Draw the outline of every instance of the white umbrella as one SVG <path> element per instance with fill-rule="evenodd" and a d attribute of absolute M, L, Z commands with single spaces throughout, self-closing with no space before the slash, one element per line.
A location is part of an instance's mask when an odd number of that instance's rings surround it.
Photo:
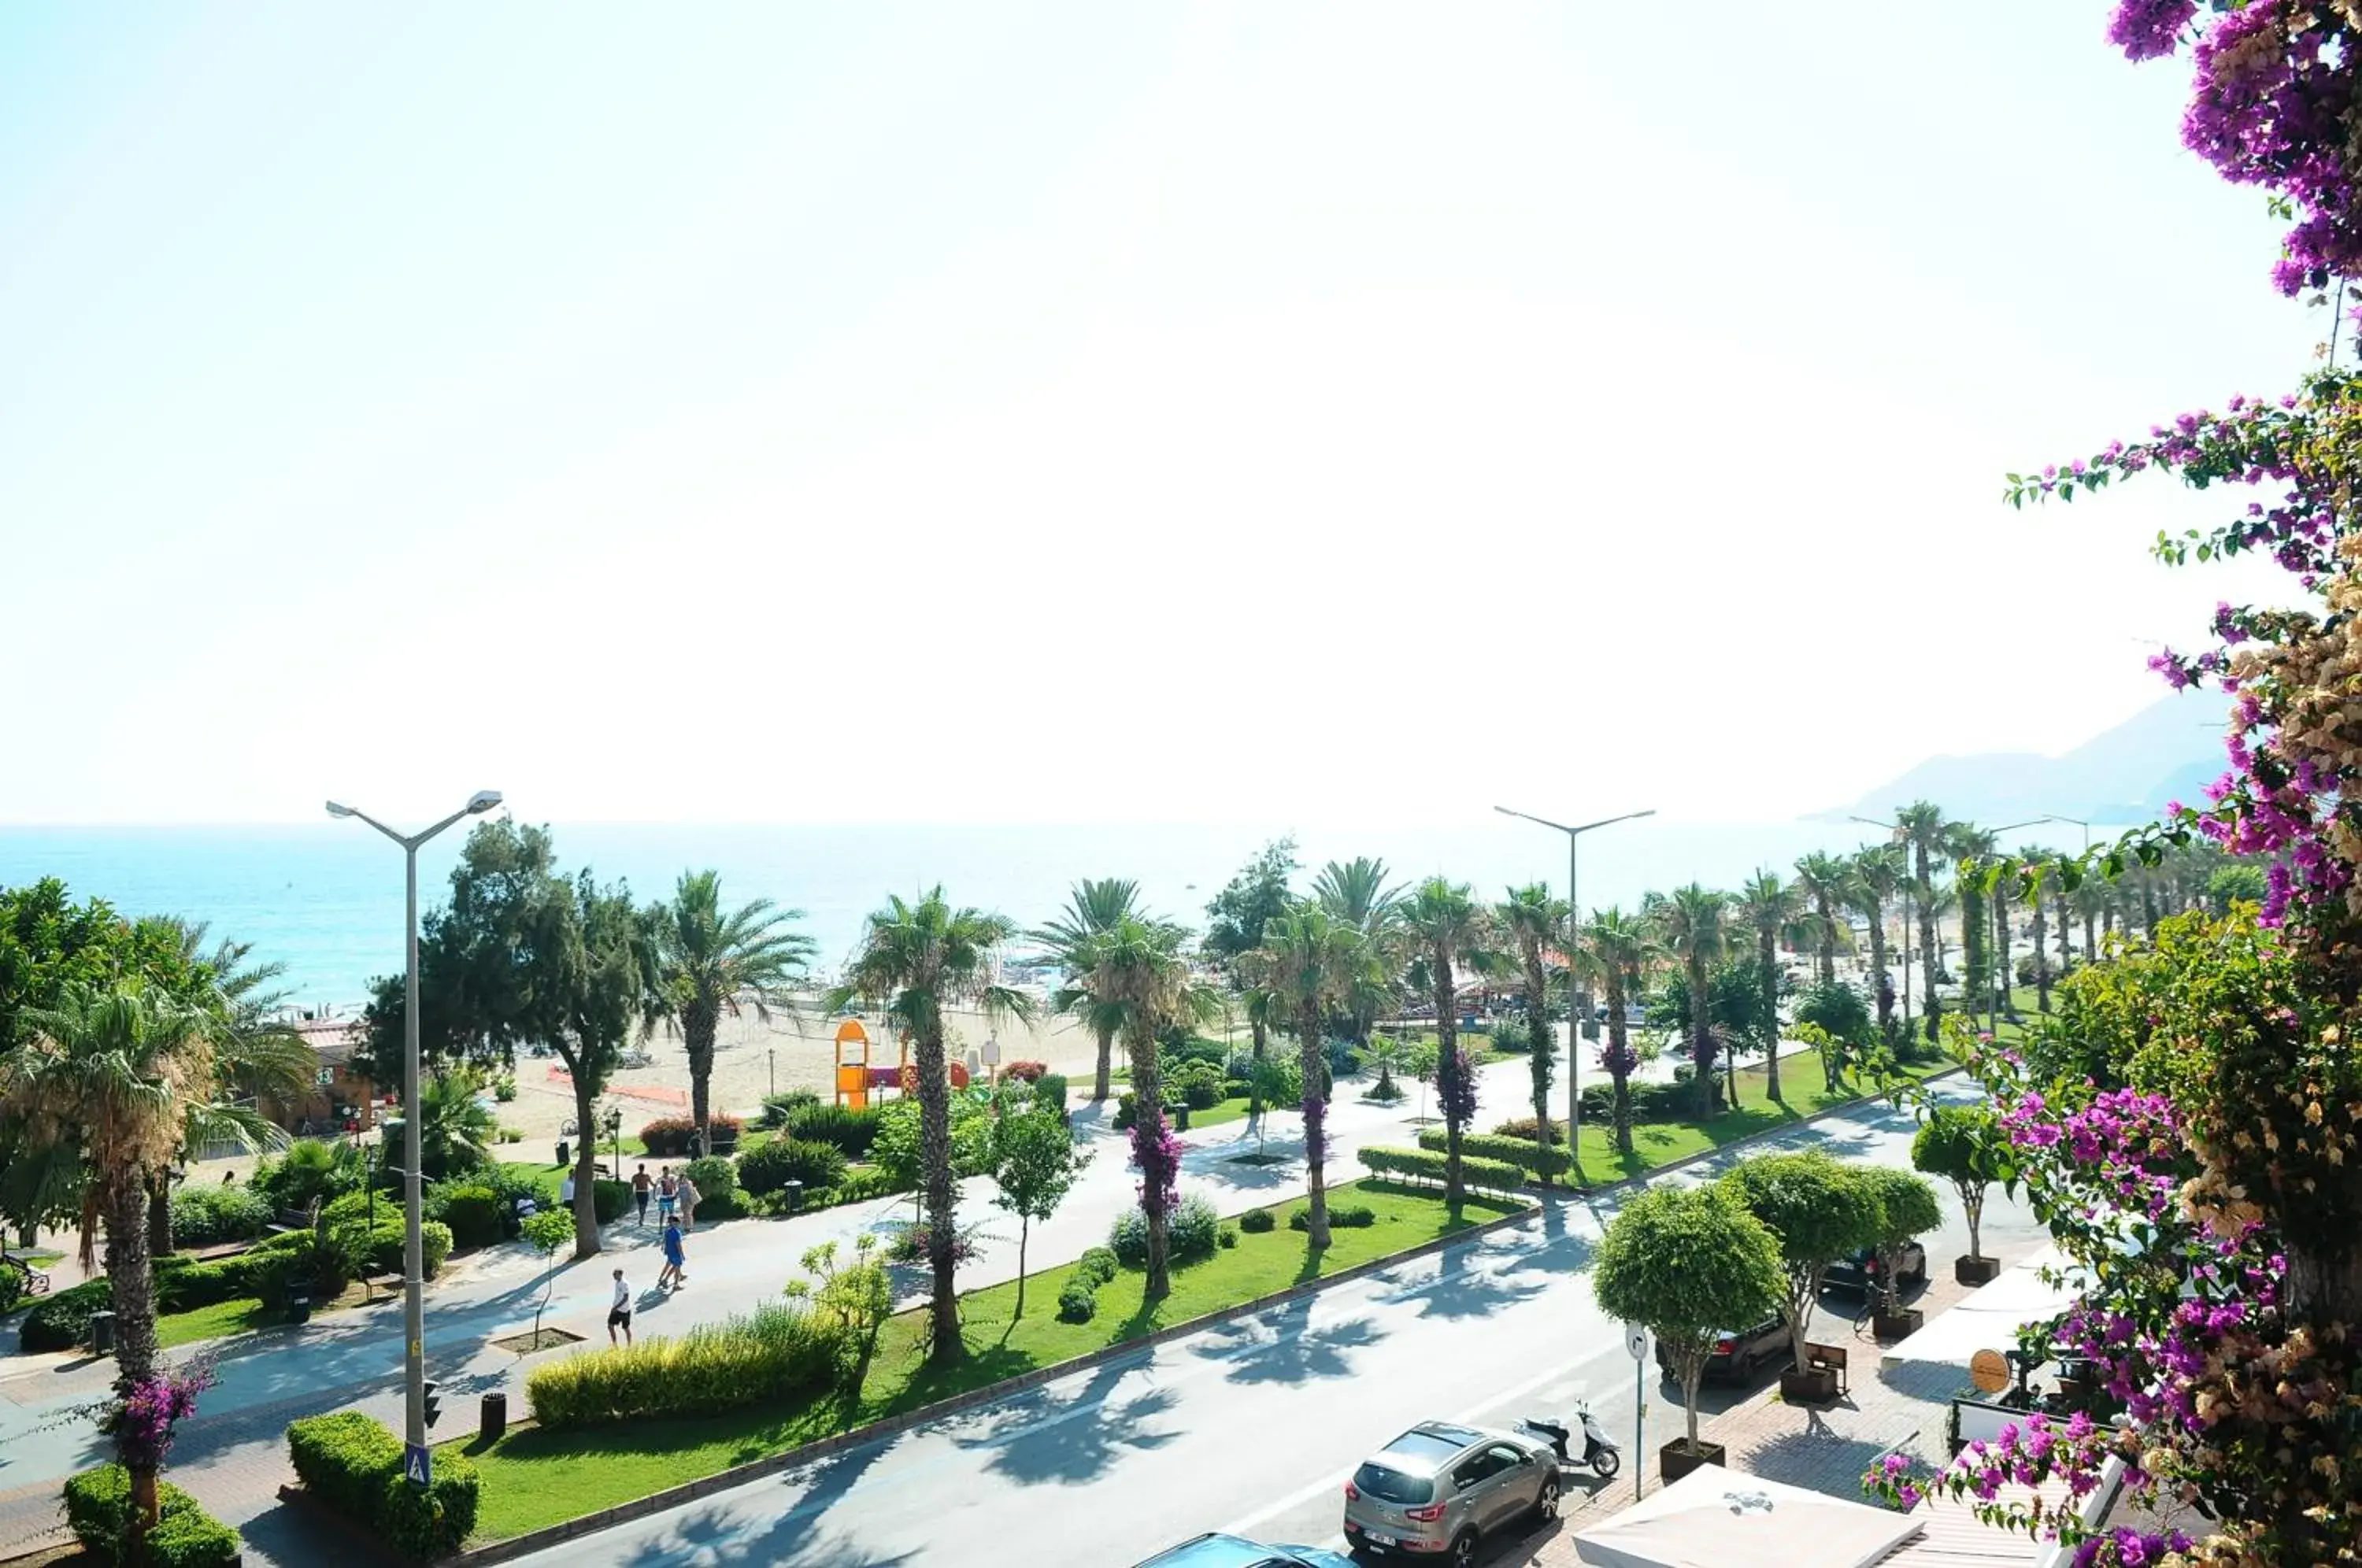
<path fill-rule="evenodd" d="M 1921 1519 L 1708 1464 L 1573 1539 L 1579 1562 L 1601 1568 L 1865 1568 L 1924 1531 Z"/>

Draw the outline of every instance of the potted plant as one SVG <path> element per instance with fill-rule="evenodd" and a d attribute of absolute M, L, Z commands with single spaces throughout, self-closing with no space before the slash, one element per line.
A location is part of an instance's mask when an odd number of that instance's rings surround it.
<path fill-rule="evenodd" d="M 1883 1166 L 1864 1167 L 1859 1175 L 1875 1201 L 1878 1218 L 1874 1239 L 1879 1267 L 1871 1286 L 1878 1292 L 1879 1306 L 1873 1320 L 1873 1332 L 1882 1340 L 1902 1337 L 1916 1331 L 1924 1323 L 1924 1313 L 1915 1309 L 1904 1309 L 1896 1290 L 1904 1249 L 1907 1243 L 1939 1228 L 1942 1216 L 1934 1188 L 1925 1176 Z"/>
<path fill-rule="evenodd" d="M 1756 1156 L 1736 1165 L 1720 1184 L 1777 1238 L 1783 1269 L 1780 1311 L 1788 1328 L 1793 1364 L 1781 1377 L 1782 1398 L 1796 1404 L 1827 1403 L 1838 1397 L 1834 1373 L 1811 1367 L 1805 1341 L 1828 1264 L 1876 1242 L 1880 1217 L 1877 1203 L 1860 1174 L 1820 1151 Z"/>
<path fill-rule="evenodd" d="M 2014 1194 L 2015 1183 L 1997 1117 L 1989 1105 L 1936 1108 L 1915 1136 L 1912 1150 L 1914 1165 L 1918 1171 L 1951 1182 L 1959 1198 L 1970 1237 L 1970 1252 L 1953 1260 L 1957 1282 L 1972 1286 L 1989 1283 L 1999 1274 L 2000 1261 L 1981 1255 L 1980 1239 L 1981 1212 L 1986 1192 L 1997 1181 Z"/>
<path fill-rule="evenodd" d="M 1768 1229 L 1726 1189 L 1707 1187 L 1650 1189 L 1629 1202 L 1610 1225 L 1601 1244 L 1593 1279 L 1595 1297 L 1609 1314 L 1646 1327 L 1657 1337 L 1661 1359 L 1681 1385 L 1687 1435 L 1660 1449 L 1661 1474 L 1670 1483 L 1703 1464 L 1725 1463 L 1723 1445 L 1699 1442 L 1695 1396 L 1720 1331 L 1759 1321 L 1774 1312 L 1783 1295 L 1783 1273 L 1778 1242 Z"/>

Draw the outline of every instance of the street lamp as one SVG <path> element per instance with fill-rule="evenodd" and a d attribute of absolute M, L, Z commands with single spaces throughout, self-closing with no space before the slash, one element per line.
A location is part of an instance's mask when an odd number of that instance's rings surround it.
<path fill-rule="evenodd" d="M 332 801 L 325 808 L 333 818 L 358 818 L 403 847 L 405 857 L 406 901 L 406 947 L 403 1069 L 405 1227 L 404 1259 L 405 1420 L 405 1474 L 421 1489 L 431 1484 L 431 1461 L 426 1447 L 425 1388 L 423 1347 L 422 1191 L 420 1138 L 420 1021 L 416 854 L 420 846 L 464 818 L 490 811 L 502 803 L 499 791 L 480 790 L 458 811 L 415 835 L 404 835 L 357 810 Z"/>
<path fill-rule="evenodd" d="M 1579 1170 L 1579 1139 L 1581 1121 L 1580 1043 L 1579 1022 L 1576 1017 L 1574 976 L 1581 916 L 1577 885 L 1579 839 L 1582 834 L 1602 827 L 1657 814 L 1652 808 L 1574 826 L 1571 826 L 1498 805 L 1496 812 L 1544 826 L 1567 835 L 1569 856 L 1569 920 L 1566 955 L 1568 963 L 1570 1099 L 1569 1104 L 1569 1154 L 1571 1173 Z M 1530 1001 L 1540 1016 L 1546 1016 L 1544 999 L 1537 998 Z"/>

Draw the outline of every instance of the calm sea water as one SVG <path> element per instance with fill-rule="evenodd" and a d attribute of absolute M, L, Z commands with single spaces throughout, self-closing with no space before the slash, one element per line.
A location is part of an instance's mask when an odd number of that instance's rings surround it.
<path fill-rule="evenodd" d="M 642 899 L 666 892 L 683 868 L 719 868 L 726 901 L 763 897 L 801 911 L 827 968 L 840 964 L 855 946 L 863 916 L 890 893 L 915 894 L 940 880 L 956 901 L 999 911 L 1029 926 L 1054 914 L 1079 877 L 1133 877 L 1156 911 L 1200 923 L 1205 903 L 1248 857 L 1286 828 L 1177 824 L 1039 826 L 557 824 L 553 825 L 561 865 L 591 867 L 601 878 L 624 878 Z M 306 1005 L 350 1006 L 365 996 L 369 978 L 400 969 L 403 889 L 399 851 L 355 824 L 326 823 L 258 827 L 0 827 L 0 886 L 58 876 L 79 896 L 101 896 L 127 914 L 175 913 L 210 922 L 215 936 L 235 936 L 286 965 L 289 989 Z M 1731 888 L 1761 865 L 1783 868 L 1810 849 L 1850 849 L 1873 830 L 1831 823 L 1698 823 L 1662 818 L 1616 826 L 1584 839 L 1581 894 L 1585 906 L 1636 902 L 1643 892 L 1695 880 Z M 1330 858 L 1380 855 L 1403 878 L 1441 871 L 1494 897 L 1507 884 L 1546 878 L 1562 894 L 1566 869 L 1563 838 L 1507 819 L 1480 819 L 1462 827 L 1295 833 L 1307 870 Z M 460 839 L 458 828 L 421 854 L 421 908 L 442 902 Z"/>

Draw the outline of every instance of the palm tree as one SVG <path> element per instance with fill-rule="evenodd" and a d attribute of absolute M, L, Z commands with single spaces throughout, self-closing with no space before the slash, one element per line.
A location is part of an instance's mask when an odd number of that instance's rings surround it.
<path fill-rule="evenodd" d="M 1881 1038 L 1891 1042 L 1893 989 L 1887 977 L 1885 913 L 1906 877 L 1901 851 L 1893 845 L 1861 846 L 1849 859 L 1844 896 L 1848 907 L 1865 917 L 1869 929 L 1873 996 Z"/>
<path fill-rule="evenodd" d="M 1344 863 L 1330 860 L 1313 879 L 1312 898 L 1334 920 L 1353 928 L 1363 937 L 1370 955 L 1376 962 L 1365 967 L 1339 1009 L 1350 1019 L 1354 1043 L 1366 1045 L 1374 1021 L 1396 999 L 1391 981 L 1395 913 L 1403 893 L 1399 884 L 1388 884 L 1388 869 L 1384 859 L 1364 856 Z"/>
<path fill-rule="evenodd" d="M 171 1163 L 185 1132 L 185 1105 L 211 1099 L 215 1085 L 215 1043 L 222 1028 L 217 1016 L 138 980 L 126 980 L 106 990 L 71 981 L 61 988 L 56 1007 L 21 1014 L 30 1040 L 0 1059 L 0 1105 L 26 1119 L 35 1146 L 75 1148 L 91 1176 L 106 1232 L 106 1268 L 116 1320 L 116 1391 L 125 1397 L 156 1375 L 158 1349 L 152 1259 L 148 1250 L 147 1209 L 150 1184 Z M 158 1514 L 156 1460 L 146 1444 L 123 1444 L 134 1498 L 132 1561 L 144 1561 L 144 1536 Z"/>
<path fill-rule="evenodd" d="M 770 900 L 758 898 L 725 914 L 721 903 L 719 873 L 707 870 L 681 874 L 672 901 L 662 909 L 658 933 L 661 992 L 646 1028 L 668 1019 L 681 1033 L 691 1074 L 691 1105 L 700 1155 L 710 1155 L 710 1082 L 719 1021 L 724 1010 L 735 1018 L 746 1008 L 767 1023 L 772 1006 L 784 1003 L 789 988 L 804 977 L 815 946 L 811 938 L 787 928 L 803 917 L 800 910 L 778 910 Z"/>
<path fill-rule="evenodd" d="M 1783 1102 L 1779 1072 L 1778 967 L 1775 950 L 1780 938 L 1795 923 L 1812 892 L 1801 877 L 1796 884 L 1783 884 L 1777 874 L 1766 867 L 1750 879 L 1739 895 L 1734 911 L 1742 923 L 1755 932 L 1761 991 L 1760 1010 L 1770 1034 L 1767 1048 L 1767 1095 L 1772 1101 Z M 1820 926 L 1825 933 L 1827 922 L 1824 915 Z"/>
<path fill-rule="evenodd" d="M 1514 942 L 1525 981 L 1531 1068 L 1532 1098 L 1540 1142 L 1550 1143 L 1549 1097 L 1555 1063 L 1555 1043 L 1548 1019 L 1546 947 L 1561 939 L 1561 929 L 1568 918 L 1568 904 L 1551 897 L 1547 884 L 1538 883 L 1508 889 L 1506 900 L 1494 908 L 1497 924 Z M 1570 1051 L 1578 1035 L 1570 1000 Z M 1541 1178 L 1546 1187 L 1550 1179 L 1546 1169 Z"/>
<path fill-rule="evenodd" d="M 1928 1041 L 1938 1039 L 1940 1006 L 1936 991 L 1937 970 L 1931 857 L 1944 849 L 1947 823 L 1938 806 L 1922 800 L 1896 812 L 1896 834 L 1899 842 L 1907 847 L 1913 861 L 1913 890 L 1916 910 L 1922 970 L 1925 1031 Z"/>
<path fill-rule="evenodd" d="M 1683 964 L 1689 1005 L 1692 1059 L 1699 1094 L 1700 1119 L 1710 1119 L 1715 1085 L 1713 1069 L 1717 1045 L 1710 1017 L 1709 976 L 1712 966 L 1725 955 L 1728 942 L 1729 897 L 1694 882 L 1656 903 L 1653 913 L 1659 939 L 1669 954 Z"/>
<path fill-rule="evenodd" d="M 1097 1045 L 1093 1101 L 1103 1102 L 1110 1093 L 1113 1041 L 1120 1023 L 1120 1016 L 1093 994 L 1087 981 L 1094 966 L 1092 942 L 1124 919 L 1139 913 L 1138 884 L 1130 878 L 1105 878 L 1076 881 L 1062 916 L 1029 933 L 1031 939 L 1043 947 L 1066 977 L 1066 985 L 1052 996 L 1053 1010 L 1076 1017 L 1094 1033 Z"/>
<path fill-rule="evenodd" d="M 1817 960 L 1817 977 L 1824 985 L 1835 983 L 1835 956 L 1839 930 L 1837 911 L 1844 897 L 1850 869 L 1845 857 L 1816 850 L 1800 858 L 1795 864 L 1797 889 L 1812 906 Z"/>
<path fill-rule="evenodd" d="M 1031 1017 L 1031 999 L 993 981 L 997 952 L 1015 935 L 1015 924 L 1002 916 L 949 905 L 939 885 L 914 904 L 896 896 L 867 917 L 862 942 L 840 985 L 829 993 L 825 1003 L 832 1012 L 856 1000 L 882 1008 L 892 1027 L 914 1041 L 921 1115 L 922 1198 L 933 1284 L 930 1355 L 938 1360 L 955 1359 L 962 1352 L 955 1286 L 956 1198 L 950 1136 L 950 1086 L 945 1054 L 944 1013 L 949 1009 L 973 1002 L 993 1019 Z"/>
<path fill-rule="evenodd" d="M 1582 930 L 1580 941 L 1584 958 L 1602 983 L 1607 1012 L 1608 1043 L 1604 1061 L 1613 1082 L 1614 1126 L 1618 1153 L 1632 1154 L 1629 1077 L 1638 1062 L 1628 1044 L 1627 1013 L 1640 972 L 1663 955 L 1651 925 L 1611 906 L 1595 913 Z"/>
<path fill-rule="evenodd" d="M 1440 1104 L 1446 1121 L 1446 1205 L 1456 1208 L 1463 1201 L 1461 1143 L 1474 1108 L 1475 1089 L 1457 1044 L 1456 970 L 1462 966 L 1482 974 L 1495 965 L 1490 919 L 1471 897 L 1469 886 L 1434 876 L 1421 883 L 1398 908 L 1402 927 L 1418 955 L 1417 965 L 1437 1008 L 1437 1083 Z"/>
<path fill-rule="evenodd" d="M 1287 1020 L 1299 1040 L 1309 1205 L 1308 1242 L 1316 1251 L 1330 1244 L 1325 1190 L 1325 1149 L 1322 1039 L 1326 1016 L 1352 994 L 1374 960 L 1368 939 L 1361 929 L 1332 915 L 1322 904 L 1310 902 L 1265 923 L 1263 946 L 1249 957 L 1260 988 L 1271 997 L 1275 1012 Z"/>
<path fill-rule="evenodd" d="M 496 1115 L 481 1102 L 486 1084 L 482 1074 L 471 1066 L 455 1066 L 430 1073 L 420 1085 L 420 1162 L 422 1172 L 433 1181 L 491 1165 L 498 1133 Z M 596 1134 L 587 1129 L 582 1137 L 587 1144 Z"/>
<path fill-rule="evenodd" d="M 2060 904 L 2057 897 L 2046 902 L 2043 894 L 2047 878 L 2042 872 L 2052 853 L 2038 845 L 2021 845 L 2016 853 L 2017 861 L 2031 874 L 2026 898 L 2032 911 L 2035 968 L 2038 1011 L 2046 1015 L 2051 1011 L 2051 973 L 2047 947 L 2046 909 Z M 2059 906 L 2061 954 L 2063 961 L 2066 922 L 2064 908 Z"/>
<path fill-rule="evenodd" d="M 1183 933 L 1172 924 L 1127 916 L 1094 939 L 1091 987 L 1118 1014 L 1131 1068 L 1136 1116 L 1131 1136 L 1133 1159 L 1142 1173 L 1140 1196 L 1150 1242 L 1144 1300 L 1155 1301 L 1169 1294 L 1168 1231 L 1177 1176 L 1177 1150 L 1165 1140 L 1158 1039 L 1169 1028 L 1219 1015 L 1218 993 L 1196 981 L 1183 949 Z M 1318 1084 L 1307 1089 L 1308 1102 Z"/>
<path fill-rule="evenodd" d="M 1963 951 L 1962 999 L 1965 1010 L 1972 1015 L 1991 1002 L 1992 992 L 1991 917 L 1987 899 L 1977 876 L 1963 874 L 1956 877 L 1955 892 L 1959 901 L 1961 940 Z M 1992 856 L 1997 841 L 1994 834 L 1968 823 L 1954 823 L 1948 831 L 1947 845 L 1957 867 L 1965 870 L 1984 865 Z"/>

